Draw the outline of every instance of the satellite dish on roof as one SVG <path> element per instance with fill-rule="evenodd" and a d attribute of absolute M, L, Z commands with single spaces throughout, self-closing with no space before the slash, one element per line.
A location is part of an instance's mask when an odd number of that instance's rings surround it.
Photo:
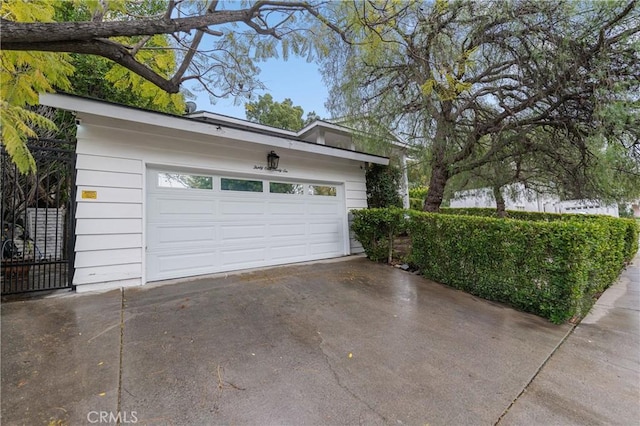
<path fill-rule="evenodd" d="M 197 105 L 195 102 L 189 101 L 187 102 L 186 103 L 186 113 L 189 114 L 194 113 L 197 109 Z"/>

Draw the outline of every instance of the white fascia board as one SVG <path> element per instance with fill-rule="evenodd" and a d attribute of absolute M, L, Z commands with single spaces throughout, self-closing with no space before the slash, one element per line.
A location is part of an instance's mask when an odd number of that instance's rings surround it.
<path fill-rule="evenodd" d="M 298 137 L 303 137 L 311 132 L 317 128 L 323 128 L 328 129 L 334 132 L 350 136 L 354 133 L 352 129 L 342 126 L 331 123 L 326 121 L 316 120 L 300 130 L 297 134 Z"/>
<path fill-rule="evenodd" d="M 247 120 L 240 119 L 219 114 L 204 111 L 202 112 L 198 112 L 186 115 L 186 118 L 212 120 L 218 122 L 232 124 L 239 126 L 281 134 L 284 136 L 297 137 L 299 133 L 274 127 L 251 122 Z"/>
<path fill-rule="evenodd" d="M 119 120 L 155 126 L 159 128 L 167 128 L 211 136 L 219 136 L 229 139 L 270 146 L 271 147 L 282 148 L 346 159 L 385 165 L 389 164 L 389 159 L 384 157 L 289 139 L 283 135 L 282 137 L 226 127 L 222 124 L 214 124 L 197 121 L 189 118 L 175 117 L 165 114 L 152 112 L 75 96 L 45 93 L 40 95 L 40 104 L 51 107 Z"/>
<path fill-rule="evenodd" d="M 302 138 L 318 128 L 322 128 L 329 129 L 341 134 L 350 135 L 354 132 L 346 127 L 320 120 L 316 120 L 297 132 L 252 122 L 245 120 L 220 114 L 203 111 L 199 111 L 191 114 L 185 115 L 185 117 L 196 119 L 201 119 L 230 124 L 266 131 L 279 134 L 286 136 L 298 138 Z"/>

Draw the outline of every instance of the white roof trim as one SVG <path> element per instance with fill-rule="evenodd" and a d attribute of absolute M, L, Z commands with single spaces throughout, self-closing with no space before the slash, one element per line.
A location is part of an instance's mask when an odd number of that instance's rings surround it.
<path fill-rule="evenodd" d="M 302 138 L 317 128 L 323 128 L 328 129 L 340 134 L 350 135 L 354 132 L 350 128 L 322 120 L 316 120 L 303 128 L 297 132 L 261 124 L 220 114 L 203 111 L 197 111 L 187 115 L 185 117 L 196 119 L 203 119 L 218 122 L 224 122 L 241 126 L 280 134 L 291 137 Z"/>
<path fill-rule="evenodd" d="M 148 111 L 102 101 L 70 95 L 45 93 L 40 95 L 40 104 L 48 106 L 73 111 L 79 114 L 89 114 L 113 119 L 194 133 L 208 135 L 218 135 L 224 138 L 281 148 L 351 160 L 387 165 L 389 162 L 389 158 L 349 150 L 292 139 L 295 135 L 287 135 L 265 134 L 247 129 L 240 129 L 224 126 L 223 121 L 231 125 L 239 125 L 235 121 L 242 122 L 242 126 L 247 126 L 247 122 L 222 116 L 221 123 L 212 124 L 183 117 L 177 117 L 166 114 Z M 266 128 L 273 133 L 274 129 L 267 126 L 257 125 Z M 255 126 L 255 130 L 261 130 Z"/>
<path fill-rule="evenodd" d="M 295 132 L 270 126 L 260 124 L 245 120 L 223 115 L 204 111 L 198 111 L 184 116 L 186 117 L 196 119 L 205 119 L 223 123 L 227 123 L 254 129 L 267 131 L 280 134 L 291 137 L 298 137 L 300 132 Z"/>
<path fill-rule="evenodd" d="M 329 129 L 338 133 L 348 135 L 352 135 L 354 131 L 351 129 L 343 126 L 320 120 L 316 120 L 305 127 L 299 131 L 297 135 L 301 137 L 311 132 L 316 128 L 323 127 L 321 128 Z"/>

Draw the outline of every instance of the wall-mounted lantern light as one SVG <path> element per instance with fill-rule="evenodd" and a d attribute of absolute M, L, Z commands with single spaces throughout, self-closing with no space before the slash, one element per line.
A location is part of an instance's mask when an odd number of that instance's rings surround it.
<path fill-rule="evenodd" d="M 267 156 L 267 169 L 270 170 L 274 170 L 278 168 L 279 160 L 280 157 L 273 151 L 271 151 Z"/>

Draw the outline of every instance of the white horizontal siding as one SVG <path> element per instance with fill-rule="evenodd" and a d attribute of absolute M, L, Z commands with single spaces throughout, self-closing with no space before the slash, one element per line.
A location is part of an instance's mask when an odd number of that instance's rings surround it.
<path fill-rule="evenodd" d="M 356 238 L 352 238 L 350 239 L 351 249 L 351 253 L 354 254 L 359 254 L 364 253 L 364 249 L 360 242 L 355 239 Z"/>
<path fill-rule="evenodd" d="M 347 197 L 346 207 L 348 211 L 358 209 L 367 208 L 366 186 L 365 175 L 362 169 L 359 176 L 352 176 L 349 180 L 345 182 L 345 186 Z"/>
<path fill-rule="evenodd" d="M 366 193 L 366 184 L 364 171 L 363 170 L 361 174 L 362 180 L 348 180 L 346 183 L 346 189 L 349 191 L 361 191 Z"/>
<path fill-rule="evenodd" d="M 134 264 L 114 265 L 76 268 L 74 276 L 74 284 L 79 286 L 85 284 L 107 283 L 122 280 L 129 280 L 133 279 L 137 280 L 141 280 L 141 271 L 140 264 Z"/>
<path fill-rule="evenodd" d="M 347 190 L 346 193 L 348 198 L 354 200 L 366 200 L 366 191 L 354 190 Z"/>
<path fill-rule="evenodd" d="M 142 201 L 143 175 L 142 160 L 112 156 L 92 155 L 85 153 L 79 153 L 76 160 L 77 178 L 76 245 L 74 284 L 80 288 L 87 285 L 87 289 L 97 289 L 119 285 L 140 285 L 142 281 L 142 261 L 143 241 L 142 237 L 143 207 Z M 90 191 L 95 193 L 96 198 L 82 198 L 83 191 Z M 79 147 L 87 145 L 79 140 Z M 106 139 L 105 144 L 110 145 Z"/>
<path fill-rule="evenodd" d="M 349 211 L 367 208 L 366 185 L 364 172 L 363 170 L 357 180 L 352 178 L 345 184 L 347 196 L 347 210 Z M 354 233 L 350 230 L 349 234 L 350 240 L 351 254 L 357 254 L 365 252 L 361 244 L 355 238 Z"/>
<path fill-rule="evenodd" d="M 362 209 L 367 208 L 366 185 L 365 174 L 364 170 L 358 170 L 358 174 L 350 176 L 350 179 L 345 182 L 346 196 L 346 205 L 347 211 Z M 349 241 L 351 254 L 359 254 L 364 252 L 362 245 L 355 238 L 354 232 L 349 229 Z"/>
<path fill-rule="evenodd" d="M 106 250 L 84 251 L 76 253 L 75 264 L 76 268 L 92 268 L 98 266 L 134 264 L 140 264 L 142 261 L 142 250 L 139 248 L 131 248 L 127 249 L 121 248 L 111 250 Z"/>
<path fill-rule="evenodd" d="M 142 162 L 139 160 L 135 160 L 123 158 L 117 158 L 104 156 L 81 154 L 77 154 L 76 167 L 79 170 L 90 170 L 142 174 Z"/>
<path fill-rule="evenodd" d="M 142 218 L 142 204 L 122 203 L 115 203 L 79 202 L 76 214 L 76 219 L 97 219 L 120 218 Z"/>
<path fill-rule="evenodd" d="M 89 235 L 112 234 L 142 234 L 142 219 L 78 219 L 76 223 L 76 235 Z"/>
<path fill-rule="evenodd" d="M 140 174 L 113 172 L 86 170 L 78 170 L 76 181 L 77 185 L 98 187 L 119 188 L 142 188 L 142 175 Z"/>
<path fill-rule="evenodd" d="M 355 210 L 367 208 L 367 202 L 366 198 L 362 199 L 358 199 L 353 198 L 349 199 L 348 200 L 347 210 L 352 211 L 350 210 Z"/>
<path fill-rule="evenodd" d="M 89 235 L 77 235 L 75 246 L 77 252 L 102 250 L 106 250 L 130 248 L 142 248 L 142 234 L 138 233 L 132 234 L 113 234 L 97 235 L 93 234 Z"/>
<path fill-rule="evenodd" d="M 100 188 L 84 186 L 78 186 L 77 191 L 76 199 L 79 203 L 84 202 L 99 203 L 103 202 L 120 203 L 142 203 L 142 189 L 118 188 L 100 187 Z M 82 199 L 82 191 L 96 191 L 96 199 Z"/>

